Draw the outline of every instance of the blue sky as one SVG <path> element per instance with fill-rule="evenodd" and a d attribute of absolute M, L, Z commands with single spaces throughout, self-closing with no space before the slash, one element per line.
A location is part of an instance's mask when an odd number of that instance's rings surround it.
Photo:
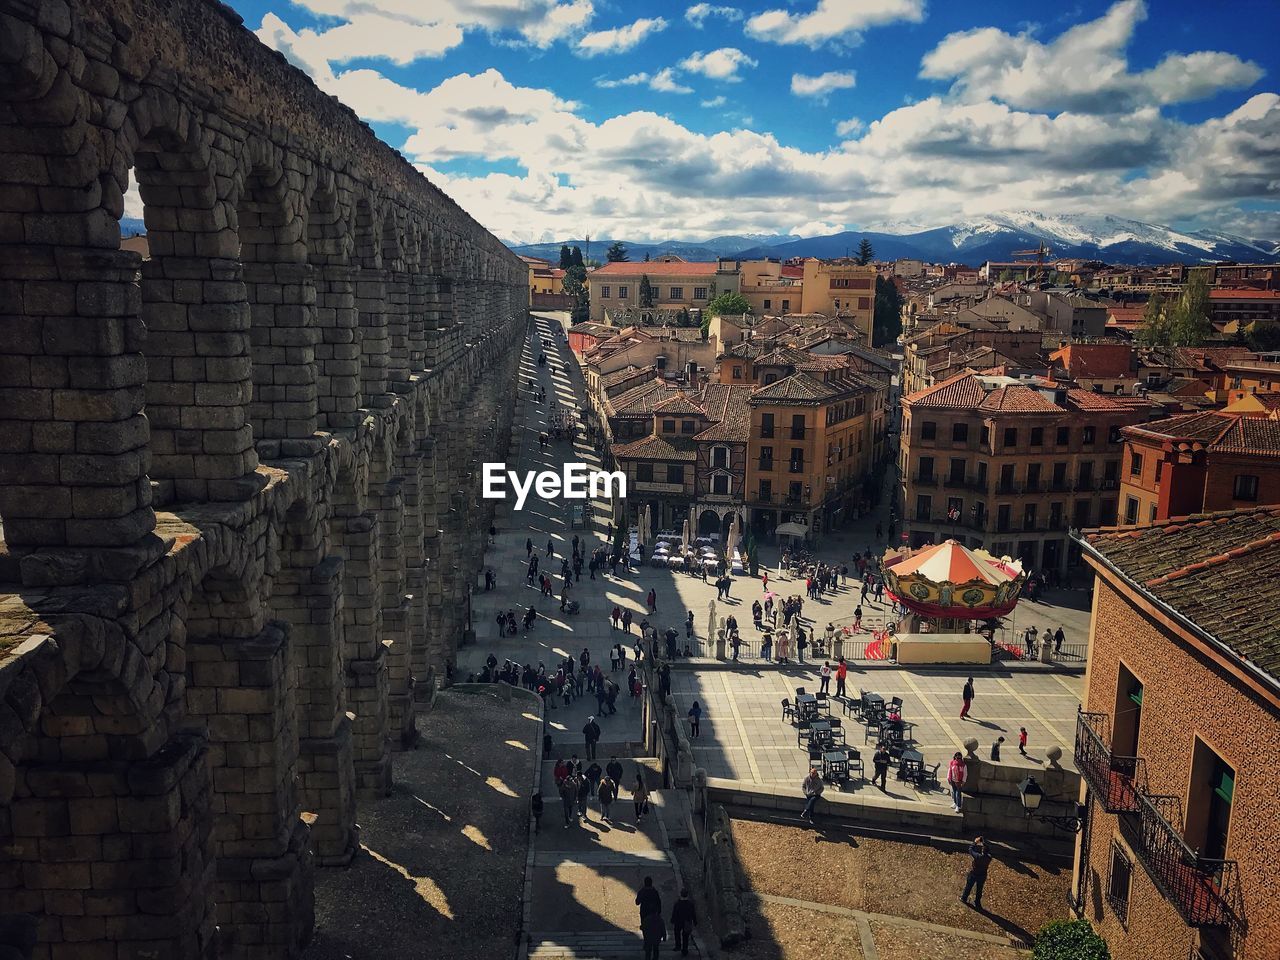
<path fill-rule="evenodd" d="M 530 241 L 591 233 L 641 240 L 738 232 L 812 234 L 888 224 L 931 226 L 1008 209 L 1099 213 L 1280 237 L 1280 5 L 1272 0 L 1234 0 L 1227 17 L 1218 4 L 1149 0 L 1078 3 L 1061 8 L 1012 2 L 962 3 L 916 0 L 763 0 L 715 3 L 576 0 L 231 0 L 248 27 L 351 106 L 479 219 L 505 238 Z"/>

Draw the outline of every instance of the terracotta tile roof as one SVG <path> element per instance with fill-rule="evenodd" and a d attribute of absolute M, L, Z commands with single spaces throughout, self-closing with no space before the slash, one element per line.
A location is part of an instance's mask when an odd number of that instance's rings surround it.
<path fill-rule="evenodd" d="M 931 387 L 923 389 L 903 398 L 914 407 L 942 407 L 962 409 L 977 409 L 987 394 L 973 371 L 965 370 Z"/>
<path fill-rule="evenodd" d="M 795 365 L 798 370 L 808 372 L 822 372 L 842 369 L 850 365 L 847 357 L 841 354 L 813 354 Z"/>
<path fill-rule="evenodd" d="M 1236 417 L 1233 424 L 1219 439 L 1214 445 L 1214 449 L 1229 453 L 1276 457 L 1280 455 L 1280 421 L 1265 417 Z"/>
<path fill-rule="evenodd" d="M 1280 506 L 1261 506 L 1252 509 L 1200 514 L 1139 528 L 1107 528 L 1082 532 L 1080 539 L 1092 553 L 1102 558 L 1138 591 L 1170 607 L 1244 660 L 1280 681 L 1280 634 L 1271 615 L 1280 601 Z"/>
<path fill-rule="evenodd" d="M 1089 411 L 1117 411 L 1131 408 L 1135 406 L 1150 406 L 1149 402 L 1143 398 L 1109 394 L 1105 394 L 1076 388 L 1067 391 L 1067 400 L 1070 405 L 1080 410 Z"/>
<path fill-rule="evenodd" d="M 718 263 L 714 261 L 707 262 L 697 261 L 682 261 L 678 262 L 620 262 L 608 263 L 596 269 L 589 274 L 590 279 L 603 278 L 639 278 L 642 274 L 654 278 L 714 275 L 717 271 Z"/>
<path fill-rule="evenodd" d="M 618 332 L 618 328 L 596 322 L 588 321 L 573 325 L 569 328 L 568 332 L 572 333 L 587 334 L 592 336 L 605 338 L 615 336 Z"/>
<path fill-rule="evenodd" d="M 634 387 L 617 396 L 608 399 L 608 404 L 612 407 L 614 416 L 625 417 L 642 417 L 647 418 L 652 416 L 654 406 L 673 396 L 678 392 L 678 388 L 659 380 L 653 380 Z"/>
<path fill-rule="evenodd" d="M 678 391 L 671 397 L 654 406 L 653 413 L 658 414 L 689 415 L 706 416 L 706 411 L 697 402 L 682 391 Z"/>
<path fill-rule="evenodd" d="M 1267 416 L 1241 416 L 1219 411 L 1209 411 L 1183 414 L 1127 428 L 1125 432 L 1140 436 L 1152 436 L 1177 442 L 1201 444 L 1208 450 L 1234 454 L 1245 454 L 1259 456 L 1280 456 L 1280 421 Z"/>
<path fill-rule="evenodd" d="M 757 365 L 778 365 L 783 366 L 800 364 L 810 358 L 807 353 L 784 346 L 778 346 L 763 355 L 756 361 Z"/>
<path fill-rule="evenodd" d="M 660 435 L 651 435 L 629 443 L 613 446 L 612 451 L 617 459 L 643 459 L 677 461 L 696 461 L 697 455 L 693 439 L 687 436 L 671 437 Z"/>
<path fill-rule="evenodd" d="M 840 391 L 807 373 L 796 373 L 756 390 L 751 397 L 751 403 L 789 402 L 810 403 L 820 403 L 836 395 Z"/>
<path fill-rule="evenodd" d="M 1209 291 L 1209 300 L 1214 301 L 1253 300 L 1280 300 L 1280 291 L 1251 289 L 1214 289 Z"/>
<path fill-rule="evenodd" d="M 697 441 L 748 442 L 750 429 L 750 412 L 749 399 L 755 387 L 748 385 L 709 384 L 704 392 L 702 400 L 708 416 L 717 421 L 693 438 Z"/>
<path fill-rule="evenodd" d="M 1118 378 L 1130 376 L 1133 372 L 1134 354 L 1132 347 L 1121 344 L 1092 343 L 1088 344 L 1072 344 L 1055 351 L 1050 356 L 1051 361 L 1059 360 L 1072 378 Z"/>
<path fill-rule="evenodd" d="M 601 387 L 606 388 L 614 386 L 631 378 L 648 373 L 656 374 L 656 368 L 650 365 L 642 367 L 629 366 L 602 376 L 600 382 Z"/>
<path fill-rule="evenodd" d="M 977 408 L 985 412 L 1018 413 L 1060 413 L 1064 411 L 1037 390 L 1021 385 L 1001 386 L 989 392 Z"/>

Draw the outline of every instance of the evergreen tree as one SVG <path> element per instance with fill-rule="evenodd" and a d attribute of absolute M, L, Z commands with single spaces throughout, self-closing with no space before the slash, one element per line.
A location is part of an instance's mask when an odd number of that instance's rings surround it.
<path fill-rule="evenodd" d="M 874 257 L 874 251 L 871 242 L 865 237 L 860 240 L 856 261 L 860 266 L 865 266 L 870 264 Z"/>
<path fill-rule="evenodd" d="M 653 290 L 647 274 L 643 274 L 639 286 L 639 306 L 643 308 L 649 308 L 653 307 Z"/>
<path fill-rule="evenodd" d="M 644 262 L 650 262 L 651 259 L 650 252 L 646 250 L 644 256 Z"/>
<path fill-rule="evenodd" d="M 682 307 L 678 317 L 678 326 L 683 327 L 689 327 L 693 325 L 690 312 L 687 307 Z"/>
<path fill-rule="evenodd" d="M 566 269 L 563 284 L 564 292 L 574 300 L 571 310 L 572 322 L 576 324 L 589 320 L 589 291 L 585 281 L 586 277 L 586 268 L 580 265 L 574 265 Z"/>
<path fill-rule="evenodd" d="M 560 249 L 559 260 L 559 269 L 568 269 L 572 264 L 572 253 L 568 245 L 562 245 Z"/>
<path fill-rule="evenodd" d="M 902 331 L 901 317 L 904 301 L 893 281 L 877 275 L 876 282 L 876 292 L 873 319 L 872 342 L 870 346 L 895 342 Z"/>
<path fill-rule="evenodd" d="M 627 262 L 629 259 L 627 249 L 621 241 L 614 241 L 608 249 L 606 255 L 607 262 Z"/>
<path fill-rule="evenodd" d="M 571 254 L 571 261 L 570 266 L 579 267 L 585 267 L 582 253 L 580 248 L 576 245 L 572 247 Z"/>

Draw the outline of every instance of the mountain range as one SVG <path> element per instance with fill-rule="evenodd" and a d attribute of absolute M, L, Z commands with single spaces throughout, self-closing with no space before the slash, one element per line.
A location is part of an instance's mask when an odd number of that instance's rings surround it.
<path fill-rule="evenodd" d="M 942 226 L 923 228 L 908 224 L 888 224 L 872 229 L 801 238 L 784 235 L 727 235 L 700 241 L 671 240 L 657 243 L 623 241 L 632 261 L 671 252 L 688 260 L 813 257 L 832 258 L 854 254 L 863 237 L 870 241 L 878 259 L 918 258 L 930 262 L 962 262 L 975 267 L 988 260 L 1011 260 L 1015 250 L 1032 249 L 1042 243 L 1050 248 L 1049 258 L 1085 258 L 1125 264 L 1146 265 L 1176 262 L 1200 263 L 1271 260 L 1280 256 L 1280 242 L 1247 238 L 1217 231 L 1187 230 L 1108 215 L 1051 214 L 1022 210 L 985 215 Z M 570 239 L 551 243 L 508 244 L 516 253 L 557 261 L 561 244 L 577 245 L 587 254 L 586 241 Z M 601 260 L 614 239 L 591 239 L 590 254 Z"/>

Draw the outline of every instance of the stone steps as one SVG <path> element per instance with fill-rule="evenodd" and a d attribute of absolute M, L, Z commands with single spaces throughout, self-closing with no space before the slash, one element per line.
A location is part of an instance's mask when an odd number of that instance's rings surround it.
<path fill-rule="evenodd" d="M 688 791 L 676 789 L 672 790 L 664 789 L 655 791 L 651 795 L 651 804 L 657 812 L 666 831 L 669 844 L 673 846 L 688 846 L 692 840 L 692 810 Z"/>

